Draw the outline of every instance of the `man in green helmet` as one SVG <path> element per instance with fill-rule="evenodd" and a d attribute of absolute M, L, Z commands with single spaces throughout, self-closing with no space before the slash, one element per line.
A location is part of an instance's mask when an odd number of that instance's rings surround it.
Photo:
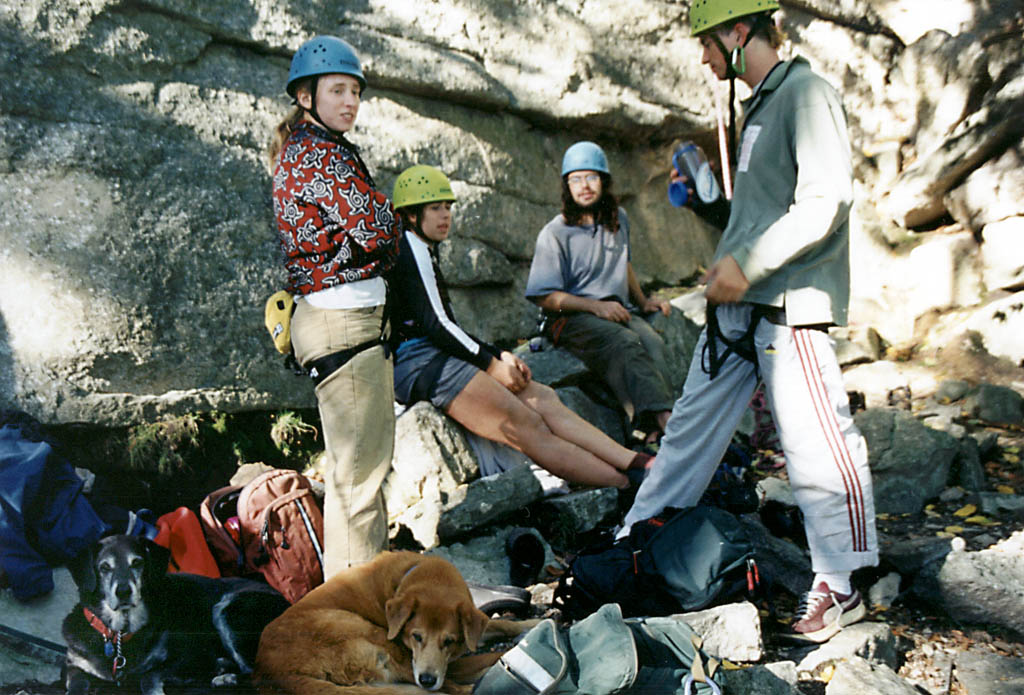
<path fill-rule="evenodd" d="M 849 211 L 852 199 L 852 175 L 845 114 L 838 94 L 799 57 L 782 62 L 777 50 L 783 39 L 770 14 L 779 7 L 775 0 L 694 0 L 690 15 L 693 32 L 703 47 L 702 59 L 719 79 L 742 79 L 753 92 L 743 104 L 745 117 L 735 163 L 734 195 L 727 224 L 707 276 L 708 323 L 699 340 L 682 396 L 674 407 L 660 449 L 624 521 L 623 537 L 634 522 L 654 516 L 668 506 L 685 507 L 696 503 L 707 486 L 758 383 L 762 379 L 787 463 L 789 478 L 804 518 L 815 577 L 799 608 L 788 636 L 801 641 L 822 642 L 866 614 L 860 593 L 850 585 L 851 571 L 878 563 L 871 478 L 865 442 L 853 421 L 828 326 L 846 324 L 849 289 Z"/>

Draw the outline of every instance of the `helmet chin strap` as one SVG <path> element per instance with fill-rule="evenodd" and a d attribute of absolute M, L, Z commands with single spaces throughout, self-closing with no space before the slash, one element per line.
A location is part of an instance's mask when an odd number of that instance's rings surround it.
<path fill-rule="evenodd" d="M 331 135 L 335 138 L 347 143 L 347 140 L 342 131 L 337 131 L 326 124 L 319 114 L 317 108 L 317 93 L 319 81 L 319 76 L 315 76 L 312 80 L 310 87 L 310 94 L 311 104 L 310 108 L 304 109 L 314 120 L 319 125 Z"/>
<path fill-rule="evenodd" d="M 753 38 L 755 32 L 752 26 L 741 46 L 737 44 L 731 51 L 727 51 L 717 32 L 711 31 L 710 36 L 717 46 L 726 63 L 726 76 L 729 80 L 730 87 L 729 104 L 728 153 L 731 164 L 735 164 L 737 144 L 735 102 L 735 79 L 746 72 L 746 65 L 745 48 Z"/>
<path fill-rule="evenodd" d="M 314 76 L 310 86 L 310 109 L 299 105 L 302 109 L 312 117 L 314 121 L 330 135 L 332 139 L 346 147 L 354 156 L 371 188 L 376 188 L 374 180 L 360 154 L 359 148 L 347 139 L 344 132 L 332 128 L 326 124 L 319 114 L 316 107 L 319 76 Z"/>

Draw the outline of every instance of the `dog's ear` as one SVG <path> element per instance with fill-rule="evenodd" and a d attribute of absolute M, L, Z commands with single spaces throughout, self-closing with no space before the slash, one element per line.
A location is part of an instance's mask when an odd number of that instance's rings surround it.
<path fill-rule="evenodd" d="M 416 601 L 414 597 L 405 595 L 398 595 L 388 600 L 385 605 L 385 610 L 388 629 L 388 639 L 392 640 L 400 633 L 402 628 L 412 615 Z"/>
<path fill-rule="evenodd" d="M 171 550 L 147 538 L 140 538 L 138 539 L 142 546 L 146 560 L 146 565 L 145 570 L 146 576 L 145 581 L 154 585 L 163 579 L 167 572 L 169 564 L 171 560 Z"/>
<path fill-rule="evenodd" d="M 96 544 L 91 544 L 66 564 L 78 589 L 82 596 L 92 594 L 97 590 L 98 578 L 95 564 L 96 556 Z"/>
<path fill-rule="evenodd" d="M 469 651 L 476 651 L 480 641 L 489 621 L 489 617 L 470 603 L 461 603 L 458 612 L 463 632 L 464 641 Z"/>

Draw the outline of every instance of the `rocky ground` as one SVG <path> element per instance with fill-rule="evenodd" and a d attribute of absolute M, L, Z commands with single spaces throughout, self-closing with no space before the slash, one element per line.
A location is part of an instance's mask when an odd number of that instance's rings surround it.
<path fill-rule="evenodd" d="M 905 586 L 889 607 L 874 604 L 867 619 L 886 623 L 895 635 L 910 641 L 897 674 L 932 695 L 949 693 L 953 695 L 967 694 L 953 674 L 955 655 L 966 652 L 979 652 L 1024 659 L 1024 637 L 1001 627 L 964 624 L 946 615 L 941 607 L 915 597 Z M 911 541 L 927 536 L 957 535 L 965 539 L 969 550 L 980 550 L 1024 527 L 1022 520 L 1011 518 L 979 518 L 962 489 L 951 488 L 945 499 L 929 505 L 921 514 L 882 517 L 877 520 L 878 531 L 890 542 Z M 1024 471 L 1020 464 L 1020 452 L 1024 450 L 1024 433 L 1004 429 L 1000 433 L 1001 456 L 985 465 L 992 485 L 1024 495 Z M 792 659 L 800 653 L 767 637 L 765 662 Z M 826 670 L 817 680 L 800 681 L 800 691 L 807 694 L 822 692 L 831 672 Z M 862 588 L 870 586 L 884 572 L 877 569 L 857 577 Z M 779 614 L 781 620 L 795 607 L 792 598 L 782 593 Z M 771 626 L 765 625 L 766 633 L 770 634 Z"/>
<path fill-rule="evenodd" d="M 979 492 L 1019 501 L 1024 495 L 1024 427 L 1008 425 L 996 426 L 962 412 L 944 421 L 943 428 L 959 427 L 957 434 L 989 442 L 980 463 L 984 478 L 978 491 L 958 486 L 948 487 L 919 511 L 905 514 L 878 514 L 877 524 L 884 557 L 879 567 L 861 571 L 854 578 L 872 607 L 866 622 L 883 624 L 884 637 L 873 636 L 850 651 L 872 663 L 884 651 L 895 651 L 888 661 L 910 692 L 961 695 L 1015 693 L 1021 677 L 1010 674 L 1011 689 L 1000 689 L 1000 674 L 986 676 L 983 668 L 968 674 L 965 658 L 977 656 L 982 664 L 1006 664 L 1024 670 L 1024 635 L 1008 626 L 953 617 L 940 602 L 914 585 L 913 574 L 900 566 L 900 555 L 890 549 L 911 547 L 930 548 L 946 539 L 968 553 L 984 550 L 1024 529 L 1024 510 L 981 501 Z M 891 355 L 920 382 L 922 374 L 932 374 L 932 384 L 962 374 L 977 381 L 1019 389 L 1023 374 L 1018 367 L 967 352 L 954 354 L 948 351 L 942 360 L 924 354 Z M 770 606 L 760 605 L 763 654 L 756 662 L 738 660 L 728 666 L 753 672 L 759 666 L 789 662 L 799 664 L 809 657 L 809 649 L 792 647 L 776 637 L 792 617 L 797 598 L 784 591 L 777 591 Z M 850 678 L 841 662 L 824 659 L 821 664 L 794 677 L 796 691 L 807 695 L 845 693 L 838 681 Z M 574 548 L 557 551 L 541 576 L 541 584 L 533 587 L 535 615 L 556 616 L 549 597 Z M 905 410 L 925 421 L 941 399 L 925 389 L 913 394 L 909 389 L 891 394 L 892 406 Z M 757 451 L 749 473 L 756 480 L 787 479 L 776 453 L 766 448 Z M 0 686 L 0 695 L 50 695 L 63 691 L 59 683 L 22 682 Z M 766 692 L 756 688 L 738 692 Z"/>

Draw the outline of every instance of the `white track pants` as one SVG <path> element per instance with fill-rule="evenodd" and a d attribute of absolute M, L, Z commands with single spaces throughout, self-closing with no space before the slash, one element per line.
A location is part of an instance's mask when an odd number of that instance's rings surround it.
<path fill-rule="evenodd" d="M 865 441 L 853 421 L 832 340 L 824 331 L 781 326 L 761 319 L 754 335 L 758 360 L 768 402 L 780 439 L 794 495 L 803 513 L 813 569 L 817 573 L 847 572 L 858 568 L 877 564 L 878 555 L 871 481 Z M 682 395 L 675 404 L 657 456 L 637 495 L 619 536 L 626 535 L 631 524 L 656 515 L 667 507 L 688 507 L 698 502 L 726 451 L 757 384 L 754 364 L 730 353 L 713 381 L 700 367 L 708 332 L 705 328 L 696 347 Z M 717 313 L 721 333 L 731 340 L 740 337 L 748 328 L 753 306 L 745 303 L 720 306 Z M 719 340 L 719 355 L 726 349 Z"/>

